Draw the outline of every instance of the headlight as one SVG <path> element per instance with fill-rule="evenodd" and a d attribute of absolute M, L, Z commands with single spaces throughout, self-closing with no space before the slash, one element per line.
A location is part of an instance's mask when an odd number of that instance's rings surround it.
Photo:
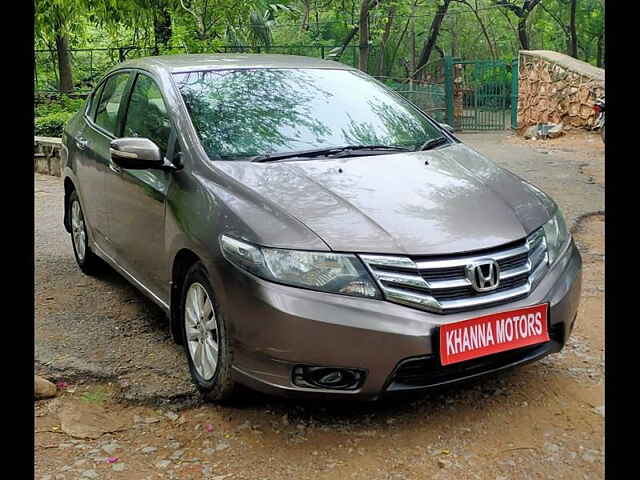
<path fill-rule="evenodd" d="M 544 230 L 548 251 L 549 264 L 552 265 L 563 250 L 570 238 L 570 235 L 563 217 L 559 209 L 557 209 L 555 213 L 549 221 L 544 226 Z"/>
<path fill-rule="evenodd" d="M 284 284 L 332 293 L 373 298 L 381 298 L 381 294 L 361 262 L 355 255 L 268 248 L 255 246 L 222 234 L 220 241 L 223 256 L 236 266 L 262 278 Z"/>

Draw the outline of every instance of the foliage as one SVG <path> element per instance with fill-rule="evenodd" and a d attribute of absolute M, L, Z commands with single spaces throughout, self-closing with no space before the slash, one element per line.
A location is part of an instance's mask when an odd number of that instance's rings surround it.
<path fill-rule="evenodd" d="M 39 136 L 56 137 L 62 137 L 62 134 L 64 126 L 71 118 L 74 115 L 70 112 L 59 111 L 61 112 L 56 112 L 35 118 L 35 135 Z"/>
<path fill-rule="evenodd" d="M 141 55 L 230 51 L 255 51 L 318 56 L 342 53 L 338 61 L 358 65 L 358 31 L 361 0 L 278 0 L 276 4 L 266 0 L 108 0 L 98 2 L 87 0 L 38 0 L 36 10 L 36 46 L 41 49 L 55 49 L 54 39 L 57 34 L 67 34 L 70 48 L 113 48 L 108 52 L 73 52 L 72 59 L 74 89 L 86 91 L 108 67 L 120 61 L 122 54 L 128 58 Z M 439 62 L 443 54 L 466 59 L 494 59 L 508 61 L 516 57 L 524 35 L 532 49 L 544 49 L 568 53 L 570 49 L 571 26 L 570 15 L 572 0 L 451 0 L 436 38 L 426 71 Z M 421 52 L 430 36 L 430 29 L 435 15 L 444 0 L 369 0 L 369 51 L 367 69 L 370 74 L 404 79 L 414 72 Z M 596 65 L 604 65 L 604 10 L 601 0 L 578 0 L 576 5 L 577 58 Z M 58 80 L 56 56 L 44 51 L 36 56 L 38 89 L 55 90 Z M 129 46 L 141 48 L 122 53 L 116 48 Z"/>
<path fill-rule="evenodd" d="M 49 99 L 37 104 L 35 108 L 35 135 L 42 136 L 61 137 L 64 125 L 74 114 L 82 108 L 84 101 L 81 99 L 76 99 L 63 95 L 56 99 Z"/>

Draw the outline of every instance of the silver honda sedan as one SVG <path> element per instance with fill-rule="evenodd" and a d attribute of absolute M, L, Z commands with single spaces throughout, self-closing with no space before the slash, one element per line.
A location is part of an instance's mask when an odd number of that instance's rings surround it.
<path fill-rule="evenodd" d="M 295 56 L 238 54 L 162 56 L 124 62 L 108 72 L 64 131 L 65 228 L 71 235 L 76 260 L 83 273 L 94 274 L 108 263 L 167 313 L 175 341 L 183 345 L 193 381 L 208 400 L 228 400 L 237 384 L 288 396 L 374 399 L 388 393 L 426 389 L 527 363 L 562 349 L 573 329 L 581 291 L 581 258 L 557 205 L 544 192 L 470 149 L 420 109 L 366 74 L 337 62 Z"/>

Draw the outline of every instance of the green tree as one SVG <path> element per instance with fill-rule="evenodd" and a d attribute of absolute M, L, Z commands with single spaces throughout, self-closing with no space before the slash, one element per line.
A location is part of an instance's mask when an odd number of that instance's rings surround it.
<path fill-rule="evenodd" d="M 83 11 L 84 4 L 83 0 L 39 0 L 36 2 L 35 29 L 36 35 L 49 47 L 53 46 L 57 56 L 58 87 L 61 92 L 68 93 L 73 92 L 73 80 L 70 49 L 70 37 L 79 32 L 84 24 L 78 20 Z"/>

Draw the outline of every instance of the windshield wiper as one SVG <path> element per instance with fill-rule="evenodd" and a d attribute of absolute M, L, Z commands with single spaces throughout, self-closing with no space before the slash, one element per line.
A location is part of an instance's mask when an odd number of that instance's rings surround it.
<path fill-rule="evenodd" d="M 409 149 L 404 147 L 381 145 L 354 145 L 348 146 L 327 148 L 298 151 L 270 154 L 261 155 L 251 158 L 250 161 L 255 162 L 267 162 L 293 158 L 313 158 L 323 156 L 330 156 L 344 152 L 359 151 L 412 151 Z"/>
<path fill-rule="evenodd" d="M 449 143 L 449 139 L 446 137 L 442 136 L 437 138 L 426 141 L 419 149 L 420 151 L 429 150 L 442 145 L 446 143 Z"/>

